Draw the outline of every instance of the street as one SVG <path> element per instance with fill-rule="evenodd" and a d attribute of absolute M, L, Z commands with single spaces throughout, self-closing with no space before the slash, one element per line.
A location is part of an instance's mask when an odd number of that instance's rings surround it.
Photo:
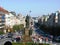
<path fill-rule="evenodd" d="M 46 33 L 41 30 L 40 31 L 37 27 L 36 29 L 33 25 L 33 34 L 37 34 L 36 33 L 40 35 L 44 34 L 44 36 L 42 37 L 44 37 Z M 51 45 L 60 45 L 60 43 L 56 42 L 52 42 L 54 41 L 50 42 L 49 39 L 47 43 Z M 46 43 L 46 41 L 42 40 L 42 43 Z"/>
<path fill-rule="evenodd" d="M 4 45 L 4 43 L 8 41 L 12 42 L 11 39 L 12 38 L 5 38 L 0 40 L 0 45 Z"/>

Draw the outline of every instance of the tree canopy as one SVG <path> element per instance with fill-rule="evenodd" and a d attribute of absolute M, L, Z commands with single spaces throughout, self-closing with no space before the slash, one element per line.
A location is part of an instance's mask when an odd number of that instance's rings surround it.
<path fill-rule="evenodd" d="M 24 29 L 24 25 L 22 24 L 18 25 L 14 25 L 13 27 L 13 30 L 17 30 L 16 31 Z"/>

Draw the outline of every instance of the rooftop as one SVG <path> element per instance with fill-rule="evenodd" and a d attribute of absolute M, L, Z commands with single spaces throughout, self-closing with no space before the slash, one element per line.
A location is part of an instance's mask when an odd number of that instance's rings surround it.
<path fill-rule="evenodd" d="M 2 12 L 6 14 L 10 13 L 2 7 L 0 5 L 0 12 Z"/>

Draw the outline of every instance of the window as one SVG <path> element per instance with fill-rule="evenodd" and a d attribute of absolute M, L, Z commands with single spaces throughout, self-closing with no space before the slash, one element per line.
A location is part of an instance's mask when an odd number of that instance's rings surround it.
<path fill-rule="evenodd" d="M 55 23 L 58 23 L 58 20 L 55 20 Z"/>
<path fill-rule="evenodd" d="M 5 19 L 5 15 L 1 15 L 3 16 L 0 18 Z"/>
<path fill-rule="evenodd" d="M 58 15 L 56 13 L 55 19 L 55 23 L 58 23 Z"/>
<path fill-rule="evenodd" d="M 8 18 L 10 18 L 9 16 Z"/>

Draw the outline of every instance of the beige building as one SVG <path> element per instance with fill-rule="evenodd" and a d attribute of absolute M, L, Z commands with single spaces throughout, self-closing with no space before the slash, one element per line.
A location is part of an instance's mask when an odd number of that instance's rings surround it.
<path fill-rule="evenodd" d="M 1 7 L 0 8 L 0 30 L 4 30 L 4 32 L 9 31 L 11 27 L 12 29 L 14 25 L 16 25 L 23 24 L 25 28 L 26 21 L 25 23 L 25 17 L 23 15 L 19 14 L 16 16 L 14 12 L 9 12 Z"/>
<path fill-rule="evenodd" d="M 9 15 L 9 12 L 1 7 L 0 8 L 0 31 L 3 31 L 5 28 L 5 21 L 6 23 L 5 19 L 5 15 Z"/>
<path fill-rule="evenodd" d="M 17 19 L 17 16 L 9 12 L 9 15 L 6 15 L 5 18 L 5 22 L 6 28 L 11 28 L 12 29 L 14 25 L 19 25 L 21 23 L 19 19 L 18 17 Z"/>
<path fill-rule="evenodd" d="M 20 25 L 21 24 L 25 25 L 23 26 L 26 27 L 25 16 L 21 15 L 23 14 L 18 14 L 18 16 L 17 16 L 20 21 Z"/>

